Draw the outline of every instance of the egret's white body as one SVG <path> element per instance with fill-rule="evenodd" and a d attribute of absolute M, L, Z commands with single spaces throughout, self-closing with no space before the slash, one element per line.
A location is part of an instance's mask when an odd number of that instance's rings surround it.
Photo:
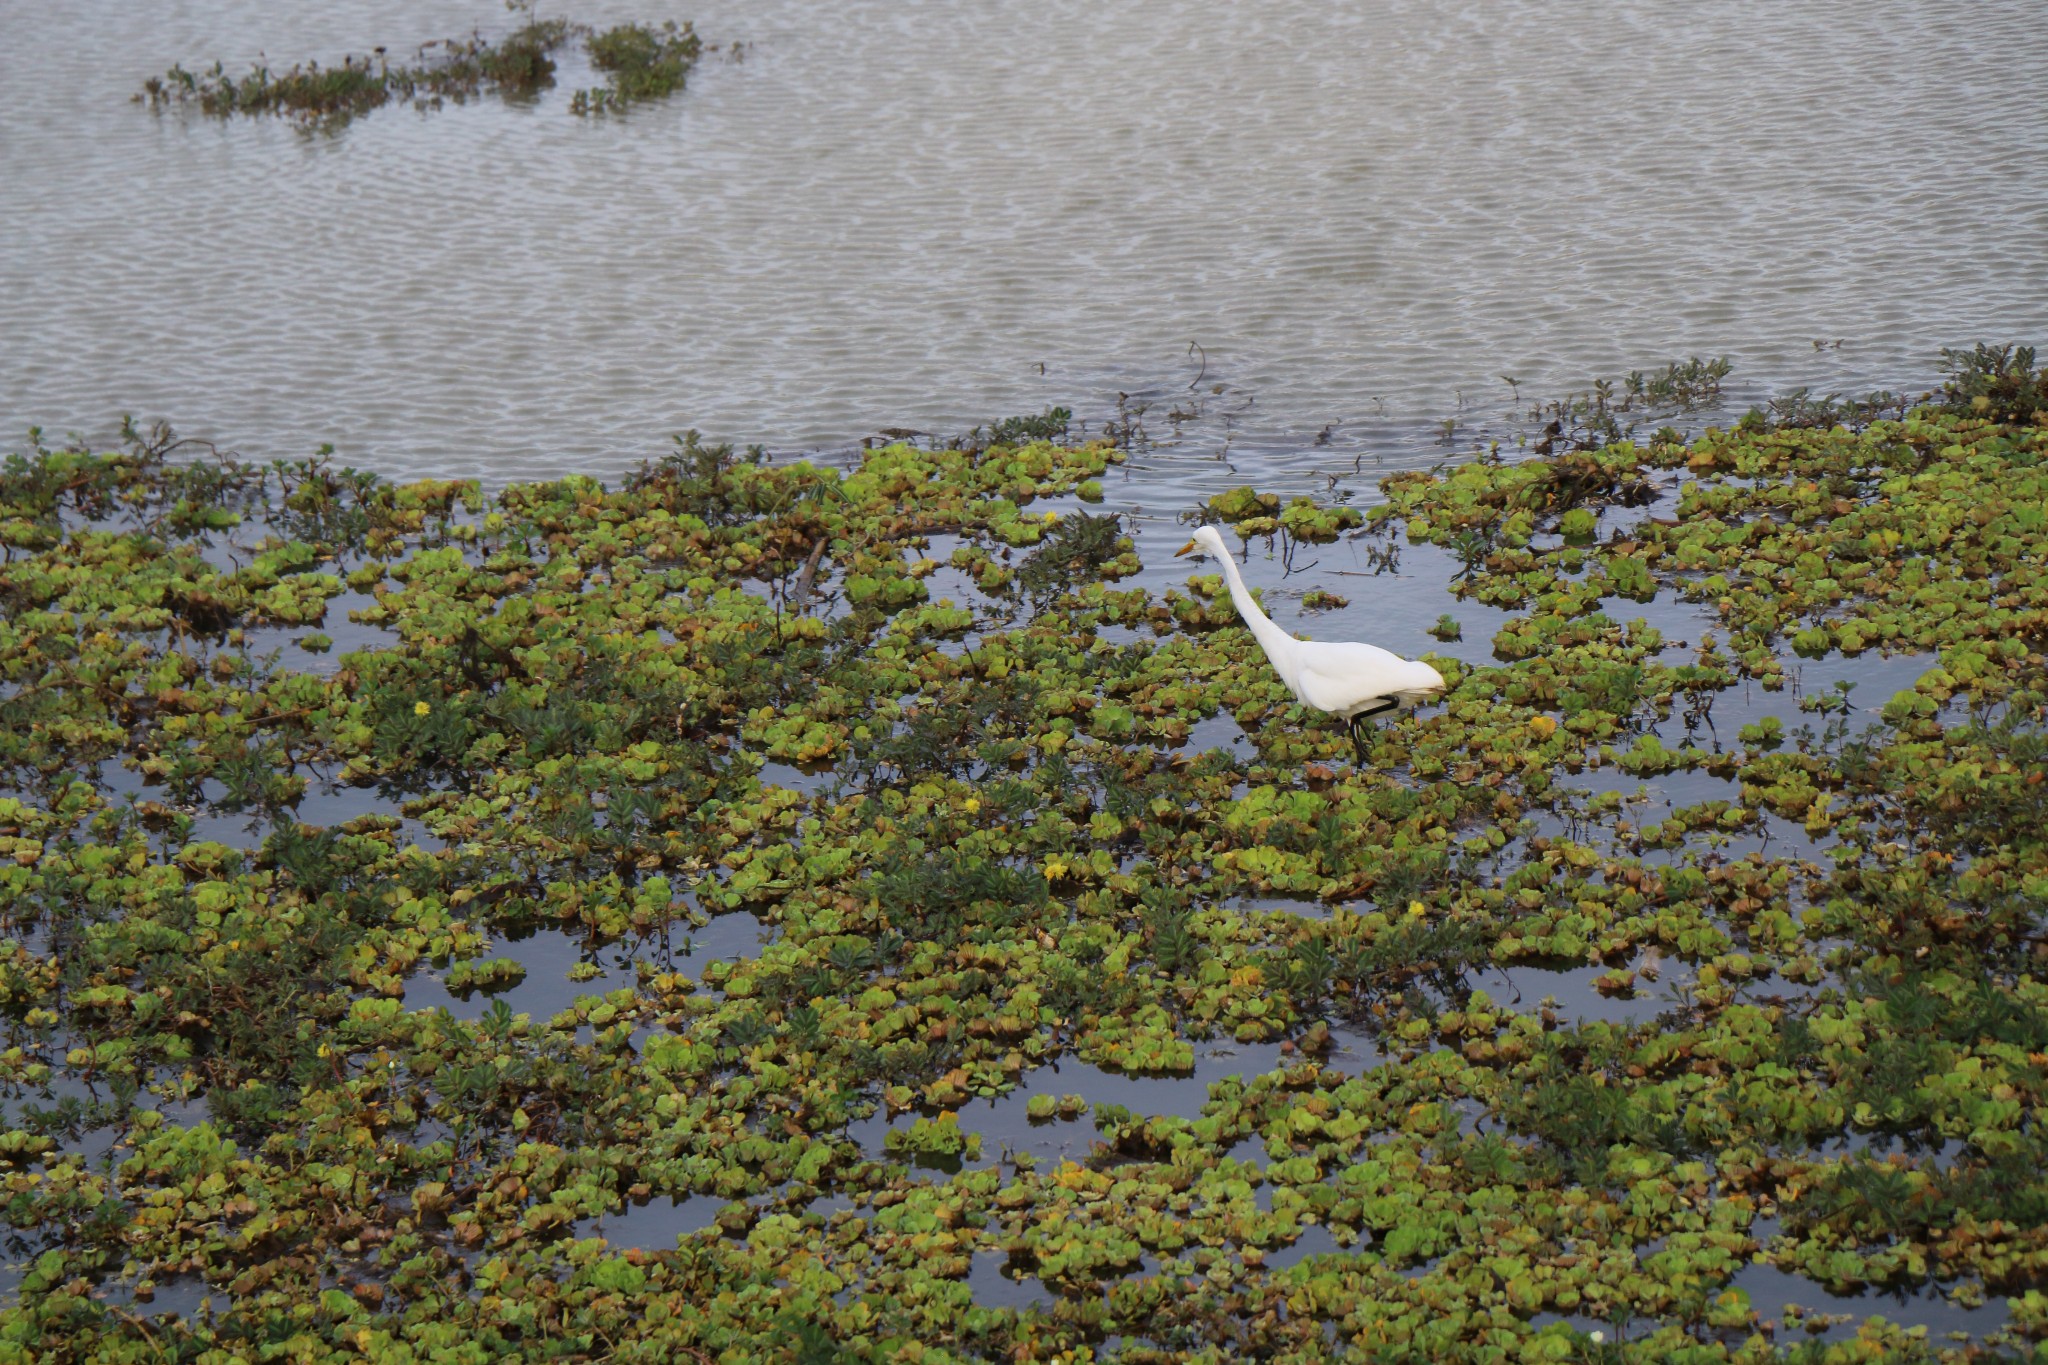
<path fill-rule="evenodd" d="M 1299 702 L 1342 717 L 1349 723 L 1399 707 L 1412 707 L 1440 693 L 1446 685 L 1441 673 L 1425 662 L 1404 659 L 1386 649 L 1360 642 L 1327 642 L 1300 640 L 1288 635 L 1263 613 L 1246 588 L 1223 539 L 1214 527 L 1202 526 L 1183 555 L 1199 547 L 1220 561 L 1233 603 L 1285 686 Z"/>

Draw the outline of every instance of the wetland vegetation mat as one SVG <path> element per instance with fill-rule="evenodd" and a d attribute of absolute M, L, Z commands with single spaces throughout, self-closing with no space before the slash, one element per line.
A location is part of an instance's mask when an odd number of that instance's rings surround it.
<path fill-rule="evenodd" d="M 7 1264 L 0 1361 L 1622 1360 L 2031 1358 L 2048 1331 L 2048 989 L 2042 981 L 2048 886 L 2048 398 L 2011 356 L 1961 375 L 1945 401 L 1856 427 L 1782 423 L 1393 477 L 1371 517 L 1228 494 L 1214 511 L 1253 537 L 1363 536 L 1444 573 L 1445 615 L 1498 622 L 1485 663 L 1440 656 L 1444 702 L 1379 726 L 1362 771 L 1342 727 L 1292 704 L 1209 574 L 1151 592 L 1121 526 L 1085 511 L 1113 448 L 879 449 L 846 471 L 759 463 L 693 439 L 625 484 L 390 484 L 313 461 L 254 467 L 141 440 L 125 454 L 30 449 L 0 472 L 0 1163 Z M 522 944 L 569 947 L 544 973 Z"/>
<path fill-rule="evenodd" d="M 191 107 L 212 118 L 282 114 L 308 132 L 337 132 L 360 116 L 392 103 L 431 111 L 492 93 L 510 102 L 529 101 L 555 86 L 557 51 L 579 36 L 592 68 L 605 77 L 603 86 L 575 91 L 568 107 L 577 115 L 622 113 L 636 103 L 663 98 L 681 90 L 705 47 L 691 25 L 625 23 L 601 30 L 559 19 L 535 19 L 529 6 L 516 6 L 524 22 L 499 40 L 480 35 L 424 44 L 411 63 L 392 63 L 384 46 L 324 67 L 314 59 L 278 72 L 261 63 L 236 78 L 219 62 L 196 73 L 176 64 L 162 76 L 148 78 L 134 100 L 158 111 Z"/>

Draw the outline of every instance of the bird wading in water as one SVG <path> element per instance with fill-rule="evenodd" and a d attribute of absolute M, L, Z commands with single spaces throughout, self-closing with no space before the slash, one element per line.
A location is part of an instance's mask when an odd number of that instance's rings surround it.
<path fill-rule="evenodd" d="M 1202 526 L 1177 554 L 1206 553 L 1220 561 L 1234 606 L 1285 686 L 1299 702 L 1345 718 L 1360 766 L 1367 756 L 1360 725 L 1369 718 L 1431 699 L 1446 688 L 1442 675 L 1428 663 L 1405 659 L 1383 648 L 1360 642 L 1326 642 L 1295 639 L 1264 615 L 1244 584 L 1221 534 L 1212 526 Z"/>

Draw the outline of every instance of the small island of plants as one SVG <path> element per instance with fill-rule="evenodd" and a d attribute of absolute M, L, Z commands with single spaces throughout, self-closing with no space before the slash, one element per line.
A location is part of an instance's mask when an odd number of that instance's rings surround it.
<path fill-rule="evenodd" d="M 312 59 L 278 72 L 261 62 L 237 78 L 219 62 L 196 73 L 179 64 L 148 80 L 134 99 L 158 111 L 189 107 L 213 118 L 280 114 L 308 132 L 336 132 L 364 114 L 395 103 L 429 111 L 492 94 L 509 101 L 529 101 L 556 85 L 558 51 L 578 37 L 592 68 L 604 76 L 604 84 L 574 92 L 569 109 L 579 115 L 625 112 L 631 105 L 680 92 L 705 48 L 691 24 L 628 22 L 600 30 L 561 19 L 538 19 L 529 5 L 513 5 L 522 22 L 503 36 L 444 40 L 423 45 L 411 62 L 393 62 L 385 46 L 326 65 Z"/>

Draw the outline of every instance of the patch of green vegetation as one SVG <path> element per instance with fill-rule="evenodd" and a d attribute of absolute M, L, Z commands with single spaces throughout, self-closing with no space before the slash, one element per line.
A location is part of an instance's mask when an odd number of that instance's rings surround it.
<path fill-rule="evenodd" d="M 1064 406 L 1055 406 L 1040 414 L 1025 414 L 1003 418 L 984 424 L 979 424 L 964 434 L 946 443 L 954 448 L 976 451 L 998 446 L 1011 447 L 1036 443 L 1053 443 L 1067 440 L 1072 426 L 1072 411 Z"/>
<path fill-rule="evenodd" d="M 1633 437 L 1638 429 L 1637 417 L 1674 415 L 1693 411 L 1720 398 L 1721 383 L 1734 368 L 1724 356 L 1705 361 L 1695 356 L 1684 362 L 1669 362 L 1662 373 L 1632 372 L 1619 381 L 1599 378 L 1583 391 L 1530 407 L 1522 419 L 1537 434 L 1528 444 L 1535 454 L 1545 457 L 1572 452 L 1584 452 Z M 1456 418 L 1445 422 L 1446 437 L 1455 432 Z"/>
<path fill-rule="evenodd" d="M 1992 347 L 1980 343 L 1969 352 L 1947 349 L 1942 352 L 1943 367 L 1948 376 L 1941 395 L 1949 408 L 2002 423 L 2025 423 L 2038 426 L 2048 422 L 2048 368 L 2036 367 L 2034 347 L 2009 345 Z"/>
<path fill-rule="evenodd" d="M 1098 516 L 1083 513 L 1053 522 L 1036 547 L 1025 557 L 1016 574 L 1016 586 L 1041 608 L 1078 583 L 1125 576 L 1139 570 L 1132 540 L 1123 534 L 1116 515 Z"/>
<path fill-rule="evenodd" d="M 1255 536 L 1271 536 L 1279 530 L 1280 500 L 1277 495 L 1263 494 L 1248 486 L 1241 486 L 1211 497 L 1207 505 L 1208 514 L 1215 520 L 1236 530 L 1240 538 L 1248 541 Z"/>
<path fill-rule="evenodd" d="M 1122 454 L 1110 444 L 871 450 L 851 469 L 779 464 L 692 436 L 616 490 L 579 476 L 485 495 L 473 482 L 390 484 L 327 463 L 176 462 L 167 431 L 110 454 L 33 446 L 0 468 L 0 1209 L 23 1260 L 20 1300 L 0 1309 L 0 1359 L 992 1359 L 1987 1359 L 1989 1350 L 1916 1335 L 1886 1298 L 1818 1347 L 1791 1344 L 1751 1310 L 1740 1278 L 1761 1260 L 1813 1289 L 2010 1297 L 2014 1352 L 2048 1338 L 2048 1184 L 2037 1127 L 2048 1080 L 2048 658 L 2048 431 L 1963 386 L 1943 402 L 1853 428 L 1763 427 L 1390 478 L 1369 526 L 1506 615 L 1488 664 L 1442 659 L 1444 703 L 1380 723 L 1361 769 L 1342 730 L 1292 702 L 1209 575 L 1152 592 L 1115 518 L 1024 511 L 1100 479 Z M 1087 1150 L 1042 1164 L 983 1138 L 977 1104 L 1074 1066 L 1181 1076 L 1219 1046 L 1272 1049 L 1176 1115 L 1098 1101 Z M 1752 690 L 1769 702 L 1798 656 L 1914 656 L 1914 683 L 1858 712 L 1841 689 L 1713 733 L 1698 719 Z M 626 963 L 573 968 L 571 1004 L 536 1016 L 506 946 L 544 928 Z M 599 1219 L 660 1198 L 712 1200 L 715 1223 L 656 1250 L 608 1244 Z M 726 914 L 777 930 L 754 955 L 701 963 L 651 947 Z M 976 1306 L 968 1274 L 982 1255 L 1042 1286 L 1046 1307 Z M 1686 784 L 1668 812 L 1576 784 L 1589 772 Z M 145 1317 L 128 1290 L 203 1282 L 212 1313 Z M 1713 628 L 1678 650 L 1641 613 L 1674 599 L 1706 608 Z M 1278 502 L 1244 489 L 1209 511 L 1292 535 Z M 277 647 L 317 629 L 332 640 L 331 673 L 283 669 Z M 1195 726 L 1229 715 L 1253 749 L 1188 751 Z M 1077 1119 L 1082 1098 L 1033 1093 L 1027 1123 Z M 1606 998 L 1560 1003 L 1536 983 L 1570 971 Z M 373 809 L 329 824 L 305 819 L 338 790 Z M 419 1007 L 430 970 L 475 1013 Z M 940 554 L 975 590 L 934 601 Z M 1279 1265 L 1312 1232 L 1333 1249 Z M 1661 484 L 1680 513 L 1641 509 Z"/>
<path fill-rule="evenodd" d="M 562 19 L 535 19 L 529 6 L 514 6 L 524 21 L 503 37 L 492 41 L 480 35 L 425 44 L 410 64 L 393 64 L 381 46 L 368 56 L 347 56 L 336 66 L 307 61 L 280 72 L 260 64 L 241 76 L 230 75 L 221 63 L 196 73 L 176 64 L 162 76 L 149 78 L 135 99 L 157 110 L 188 105 L 211 117 L 272 114 L 288 117 L 308 131 L 337 131 L 357 117 L 393 103 L 431 109 L 489 94 L 516 101 L 530 99 L 555 85 L 557 51 L 573 37 L 581 34 L 593 65 L 608 78 L 605 87 L 575 92 L 570 109 L 578 115 L 622 111 L 633 104 L 679 92 L 704 48 L 689 24 L 624 24 L 596 32 Z"/>
<path fill-rule="evenodd" d="M 142 91 L 152 108 L 195 102 L 203 113 L 222 118 L 238 114 L 285 113 L 309 127 L 335 128 L 392 100 L 393 87 L 388 68 L 370 58 L 347 57 L 337 66 L 322 68 L 316 60 L 277 74 L 260 65 L 238 79 L 228 75 L 220 62 L 198 74 L 175 65 L 161 77 L 148 78 Z"/>
<path fill-rule="evenodd" d="M 212 117 L 271 114 L 287 116 L 308 130 L 335 131 L 361 115 L 394 102 L 432 108 L 493 92 L 509 99 L 529 98 L 552 85 L 555 68 L 552 56 L 572 32 L 565 20 L 530 20 L 496 43 L 479 36 L 424 45 L 414 65 L 392 66 L 380 48 L 372 56 L 346 56 L 340 65 L 324 67 L 314 60 L 278 73 L 260 65 L 238 78 L 228 75 L 220 62 L 198 74 L 174 65 L 163 77 L 151 77 L 138 97 L 155 109 L 191 104 Z"/>
<path fill-rule="evenodd" d="M 632 104 L 668 96 L 684 88 L 688 73 L 702 54 L 703 43 L 688 23 L 680 26 L 671 21 L 657 27 L 632 22 L 590 34 L 585 41 L 593 65 L 609 79 L 604 88 L 577 91 L 570 107 L 578 115 L 621 112 Z"/>

